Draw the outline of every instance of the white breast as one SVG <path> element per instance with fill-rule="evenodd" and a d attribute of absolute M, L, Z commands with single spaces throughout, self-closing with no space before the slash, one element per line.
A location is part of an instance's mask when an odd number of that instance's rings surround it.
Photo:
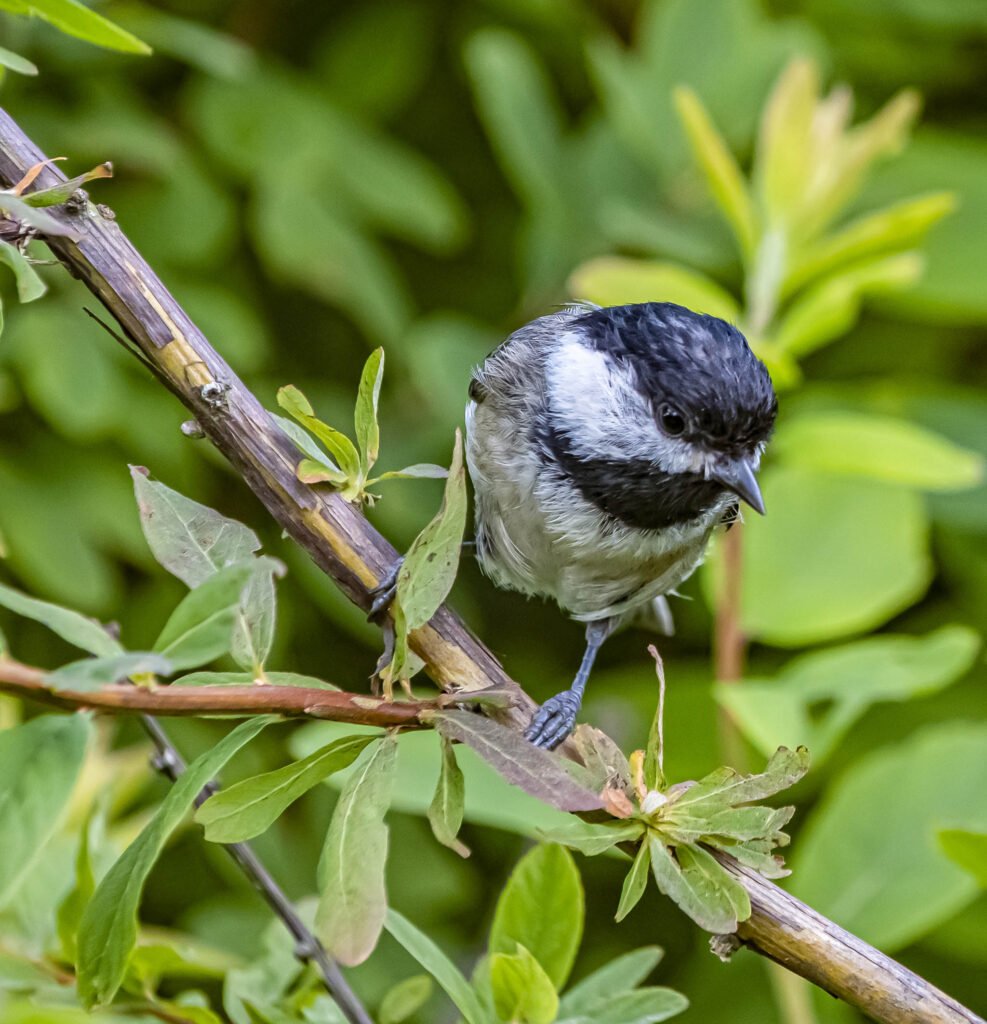
<path fill-rule="evenodd" d="M 554 468 L 544 462 L 517 431 L 516 424 L 498 413 L 495 401 L 467 407 L 467 460 L 475 491 L 478 559 L 484 572 L 500 586 L 554 599 L 577 619 L 588 621 L 636 611 L 677 587 L 699 565 L 710 533 L 723 509 L 712 509 L 699 521 L 658 531 L 644 531 L 625 526 L 600 513 Z"/>

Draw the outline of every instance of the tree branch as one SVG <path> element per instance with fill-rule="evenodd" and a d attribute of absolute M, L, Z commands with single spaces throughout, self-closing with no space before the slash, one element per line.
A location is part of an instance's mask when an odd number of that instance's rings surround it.
<path fill-rule="evenodd" d="M 424 712 L 438 710 L 457 702 L 448 698 L 424 701 L 388 701 L 380 698 L 326 689 L 262 684 L 240 685 L 142 687 L 114 684 L 81 691 L 52 688 L 44 671 L 11 659 L 0 657 L 0 691 L 27 697 L 63 709 L 84 709 L 122 714 L 152 714 L 158 716 L 186 716 L 223 715 L 246 717 L 262 714 L 277 714 L 289 717 L 305 717 L 371 726 L 417 728 L 423 726 L 418 717 Z"/>
<path fill-rule="evenodd" d="M 74 232 L 77 239 L 51 238 L 47 243 L 59 260 L 99 298 L 158 378 L 190 409 L 204 432 L 225 455 L 272 515 L 357 606 L 369 610 L 371 588 L 382 580 L 397 554 L 357 510 L 327 488 L 302 485 L 293 473 L 300 457 L 293 444 L 203 336 L 121 231 L 106 209 L 94 207 L 81 193 L 80 200 L 49 212 Z M 750 894 L 753 912 L 737 933 L 740 941 L 841 998 L 883 1024 L 985 1024 L 981 1019 L 915 975 L 833 924 L 762 877 L 730 863 Z M 534 702 L 506 674 L 489 650 L 446 608 L 412 636 L 412 646 L 439 687 L 471 691 L 493 686 L 510 691 L 517 700 L 506 716 L 520 728 L 530 717 Z M 44 156 L 6 113 L 0 110 L 0 180 L 10 186 Z M 56 168 L 46 167 L 33 186 L 44 189 L 64 179 Z"/>

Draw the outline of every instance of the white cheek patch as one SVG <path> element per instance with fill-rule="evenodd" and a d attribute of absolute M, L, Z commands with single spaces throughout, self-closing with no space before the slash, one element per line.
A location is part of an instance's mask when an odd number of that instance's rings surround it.
<path fill-rule="evenodd" d="M 569 437 L 575 454 L 584 457 L 601 457 L 632 453 L 639 448 L 642 434 L 655 431 L 650 411 L 634 387 L 627 373 L 602 352 L 588 347 L 571 332 L 562 337 L 561 343 L 553 352 L 546 370 L 549 403 L 555 426 Z"/>
<path fill-rule="evenodd" d="M 656 425 L 649 402 L 640 394 L 628 370 L 613 361 L 605 353 L 584 345 L 573 331 L 561 338 L 546 367 L 549 406 L 555 427 L 568 437 L 573 453 L 578 457 L 590 459 L 638 459 L 652 462 L 669 472 L 705 472 L 707 455 L 684 440 L 668 437 Z"/>

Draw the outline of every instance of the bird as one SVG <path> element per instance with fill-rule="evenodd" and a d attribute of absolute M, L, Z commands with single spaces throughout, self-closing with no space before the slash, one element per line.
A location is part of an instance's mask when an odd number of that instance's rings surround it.
<path fill-rule="evenodd" d="M 596 655 L 607 637 L 624 624 L 651 617 L 671 632 L 667 598 L 698 568 L 714 529 L 738 518 L 740 500 L 762 515 L 765 510 L 756 475 L 779 408 L 769 373 L 736 325 L 668 301 L 604 307 L 582 302 L 538 318 L 514 332 L 472 372 L 466 416 L 466 459 L 474 493 L 475 553 L 482 572 L 500 587 L 555 601 L 573 620 L 585 624 L 586 649 L 572 685 L 549 699 L 534 716 L 525 734 L 536 746 L 553 750 L 572 733 Z"/>

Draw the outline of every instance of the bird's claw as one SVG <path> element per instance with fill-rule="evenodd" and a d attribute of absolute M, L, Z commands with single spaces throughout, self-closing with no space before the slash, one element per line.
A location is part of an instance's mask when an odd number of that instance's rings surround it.
<path fill-rule="evenodd" d="M 536 746 L 548 750 L 555 749 L 573 732 L 581 703 L 580 696 L 570 689 L 557 694 L 544 703 L 534 717 L 525 733 L 525 737 Z"/>
<path fill-rule="evenodd" d="M 376 587 L 370 591 L 371 603 L 367 616 L 367 621 L 378 623 L 392 604 L 396 596 L 398 575 L 404 560 L 403 556 L 398 558 Z"/>

